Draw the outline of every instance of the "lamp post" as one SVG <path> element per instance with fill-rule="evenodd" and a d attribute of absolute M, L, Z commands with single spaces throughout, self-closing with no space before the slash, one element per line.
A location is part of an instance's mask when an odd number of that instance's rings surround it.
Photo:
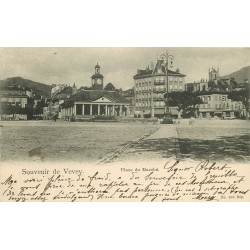
<path fill-rule="evenodd" d="M 160 57 L 164 60 L 165 66 L 165 74 L 166 88 L 167 86 L 166 93 L 166 104 L 165 108 L 166 108 L 165 112 L 164 116 L 165 115 L 164 119 L 162 123 L 167 124 L 173 124 L 169 107 L 169 92 L 168 75 L 168 69 L 173 67 L 173 64 L 174 56 L 168 53 L 168 51 L 166 51 L 166 53 L 161 55 Z"/>

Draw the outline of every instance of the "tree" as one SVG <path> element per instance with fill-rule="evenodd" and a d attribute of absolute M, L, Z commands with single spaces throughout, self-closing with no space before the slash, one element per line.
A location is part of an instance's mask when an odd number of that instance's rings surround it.
<path fill-rule="evenodd" d="M 189 117 L 193 115 L 197 109 L 196 105 L 204 103 L 203 102 L 202 100 L 198 95 L 198 94 L 191 92 L 185 91 L 183 92 L 172 92 L 168 93 L 168 103 L 166 99 L 166 105 L 170 106 L 171 107 L 177 107 L 177 108 L 179 112 L 183 111 L 184 116 Z M 164 97 L 167 98 L 167 94 L 165 94 Z"/>
<path fill-rule="evenodd" d="M 1 114 L 8 115 L 9 115 L 13 114 L 13 110 L 12 105 L 11 105 L 7 102 L 2 102 L 1 105 Z"/>
<path fill-rule="evenodd" d="M 37 115 L 42 115 L 43 113 L 43 109 L 45 106 L 45 102 L 43 98 L 42 100 L 37 103 L 37 104 L 34 108 L 34 114 Z"/>
<path fill-rule="evenodd" d="M 27 98 L 27 104 L 25 108 L 25 114 L 27 114 L 27 119 L 29 120 L 33 118 L 34 110 L 34 99 L 32 98 Z"/>
<path fill-rule="evenodd" d="M 244 89 L 237 91 L 233 91 L 228 94 L 228 98 L 232 100 L 233 101 L 241 101 L 245 108 L 246 108 L 247 116 L 249 116 L 250 99 L 250 90 L 249 85 L 250 84 L 246 85 Z"/>
<path fill-rule="evenodd" d="M 110 91 L 114 91 L 116 89 L 112 83 L 110 81 L 104 88 L 104 90 Z"/>
<path fill-rule="evenodd" d="M 21 107 L 20 103 L 15 103 L 17 104 L 13 105 L 12 104 L 7 102 L 3 102 L 2 104 L 1 102 L 1 114 L 8 115 L 12 115 L 14 120 L 14 117 L 15 119 L 16 114 L 22 114 L 24 113 L 24 109 Z"/>
<path fill-rule="evenodd" d="M 79 89 L 80 91 L 83 90 L 92 90 L 92 87 L 85 86 L 81 86 Z"/>

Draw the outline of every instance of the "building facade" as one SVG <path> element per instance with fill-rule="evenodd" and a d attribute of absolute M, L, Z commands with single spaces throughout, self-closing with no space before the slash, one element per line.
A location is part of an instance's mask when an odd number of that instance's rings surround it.
<path fill-rule="evenodd" d="M 160 118 L 164 116 L 165 112 L 165 102 L 164 95 L 168 90 L 168 92 L 177 91 L 185 91 L 185 75 L 179 72 L 179 68 L 175 71 L 168 70 L 168 72 L 166 72 L 164 61 L 160 59 L 161 60 L 157 60 L 156 66 L 151 68 L 148 67 L 144 70 L 137 69 L 137 74 L 133 76 L 134 81 L 135 105 L 135 114 L 139 117 L 156 117 Z"/>
<path fill-rule="evenodd" d="M 32 101 L 32 92 L 30 89 L 26 88 L 15 85 L 11 86 L 12 85 L 5 87 L 1 87 L 0 92 L 1 117 L 1 119 L 8 120 L 27 120 L 28 118 L 28 111 L 27 109 L 29 104 L 33 106 Z"/>
<path fill-rule="evenodd" d="M 125 116 L 130 115 L 129 102 L 125 99 L 118 95 L 115 91 L 89 90 L 82 90 L 65 101 L 65 102 L 62 106 L 62 110 L 63 116 L 66 120 L 70 119 L 72 116 L 76 119 L 87 118 L 90 116 L 98 116 L 102 115 L 111 116 Z"/>
<path fill-rule="evenodd" d="M 65 100 L 71 96 L 77 93 L 77 89 L 75 83 L 74 83 L 72 88 L 70 85 L 62 84 L 54 85 L 51 90 L 51 99 L 49 103 L 43 109 L 43 119 L 47 120 L 48 119 L 53 119 L 56 115 L 59 119 L 63 118 L 62 109 L 61 107 Z"/>
<path fill-rule="evenodd" d="M 246 111 L 244 105 L 239 101 L 233 101 L 228 98 L 228 94 L 232 91 L 238 89 L 238 84 L 234 78 L 221 78 L 219 74 L 219 69 L 212 68 L 208 70 L 208 80 L 200 79 L 202 80 L 192 83 L 186 84 L 186 90 L 189 91 L 198 93 L 198 95 L 202 100 L 204 104 L 197 105 L 197 111 L 196 116 L 202 118 L 211 118 L 216 117 L 220 118 L 229 119 L 239 118 L 245 115 Z"/>
<path fill-rule="evenodd" d="M 62 106 L 62 117 L 67 120 L 73 118 L 79 120 L 89 118 L 95 116 L 125 116 L 130 115 L 131 110 L 129 109 L 130 102 L 125 98 L 120 95 L 115 91 L 107 91 L 103 89 L 103 76 L 100 72 L 100 66 L 97 64 L 95 67 L 95 74 L 91 78 L 92 87 L 91 90 L 85 90 L 83 89 L 77 93 L 66 99 Z"/>
<path fill-rule="evenodd" d="M 199 115 L 200 118 L 211 118 L 215 117 L 222 118 L 226 119 L 227 118 L 231 119 L 238 118 L 244 113 L 244 107 L 242 103 L 243 102 L 239 102 L 233 101 L 228 98 L 228 92 L 214 92 L 210 91 L 208 92 L 202 93 L 198 96 L 203 100 L 204 103 L 198 105 Z"/>

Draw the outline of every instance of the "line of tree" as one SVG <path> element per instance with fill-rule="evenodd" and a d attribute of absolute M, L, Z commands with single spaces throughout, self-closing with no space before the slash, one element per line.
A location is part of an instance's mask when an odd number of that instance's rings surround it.
<path fill-rule="evenodd" d="M 179 114 L 182 113 L 183 118 L 187 118 L 192 116 L 199 115 L 199 112 L 198 105 L 204 103 L 200 97 L 198 95 L 199 93 L 187 91 L 183 91 L 185 92 L 171 92 L 167 94 L 163 95 L 166 101 L 166 105 L 170 106 L 171 107 L 177 107 Z M 230 92 L 227 93 L 228 98 L 232 100 L 233 101 L 242 102 L 246 110 L 247 116 L 248 118 L 249 116 L 250 102 L 250 86 L 248 83 L 243 89 L 239 90 L 234 90 Z M 168 94 L 168 99 L 167 97 Z"/>
<path fill-rule="evenodd" d="M 31 98 L 29 98 L 27 103 L 25 107 L 22 107 L 20 103 L 10 104 L 12 103 L 4 102 L 0 103 L 0 106 L 1 114 L 10 115 L 12 115 L 13 119 L 18 114 L 20 115 L 27 114 L 27 119 L 31 119 L 35 116 L 41 116 L 43 113 L 43 108 L 45 105 L 45 101 L 43 100 L 39 101 L 35 107 L 34 104 L 34 100 Z"/>
<path fill-rule="evenodd" d="M 232 101 L 236 101 L 239 102 L 240 100 L 246 109 L 247 115 L 248 118 L 249 116 L 250 100 L 250 85 L 248 84 L 246 84 L 244 88 L 244 89 L 239 90 L 235 90 L 231 92 L 228 93 L 228 98 L 232 100 Z"/>
<path fill-rule="evenodd" d="M 109 83 L 108 82 L 104 88 L 104 90 L 109 91 L 118 91 L 114 85 L 110 82 Z M 92 90 L 92 87 L 85 86 L 83 86 L 79 88 L 81 89 L 79 90 Z"/>
<path fill-rule="evenodd" d="M 166 101 L 166 105 L 170 106 L 171 107 L 177 107 L 177 109 L 180 115 L 182 113 L 183 118 L 186 118 L 194 116 L 199 114 L 198 104 L 202 104 L 203 103 L 202 99 L 198 96 L 198 94 L 194 92 L 184 91 L 182 92 L 171 92 L 167 94 L 167 92 L 164 96 L 164 97 Z M 168 99 L 167 97 L 168 95 Z"/>
<path fill-rule="evenodd" d="M 104 87 L 104 90 L 109 91 L 115 91 L 116 89 L 114 85 L 110 82 Z"/>

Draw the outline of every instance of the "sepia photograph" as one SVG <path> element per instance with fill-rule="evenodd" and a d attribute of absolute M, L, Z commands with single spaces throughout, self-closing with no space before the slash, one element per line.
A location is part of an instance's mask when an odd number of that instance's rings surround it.
<path fill-rule="evenodd" d="M 246 48 L 51 48 L 1 48 L 1 59 L 2 77 L 1 82 L 1 132 L 2 136 L 1 161 L 70 161 L 98 163 L 133 160 L 145 160 L 155 158 L 165 158 L 202 160 L 206 154 L 212 161 L 235 162 L 249 162 L 249 93 L 250 67 L 249 63 L 250 49 Z"/>
<path fill-rule="evenodd" d="M 1 1 L 0 30 L 0 182 L 1 247 L 8 249 L 93 249 L 205 249 L 248 249 L 250 189 L 249 87 L 250 83 L 249 3 L 245 0 L 235 2 L 183 0 L 175 1 L 165 0 L 153 1 L 78 1 L 53 1 L 12 0 Z"/>
<path fill-rule="evenodd" d="M 124 48 L 82 48 L 1 48 L 1 65 L 3 78 L 0 82 L 1 93 L 1 159 L 2 171 L 16 165 L 24 166 L 17 172 L 24 182 L 14 193 L 15 182 L 20 183 L 20 177 L 9 175 L 2 181 L 3 197 L 10 201 L 46 201 L 50 199 L 57 201 L 107 200 L 158 201 L 201 201 L 244 200 L 249 198 L 249 183 L 246 176 L 240 173 L 249 174 L 248 165 L 250 161 L 249 128 L 249 91 L 250 67 L 249 62 L 250 48 Z"/>

